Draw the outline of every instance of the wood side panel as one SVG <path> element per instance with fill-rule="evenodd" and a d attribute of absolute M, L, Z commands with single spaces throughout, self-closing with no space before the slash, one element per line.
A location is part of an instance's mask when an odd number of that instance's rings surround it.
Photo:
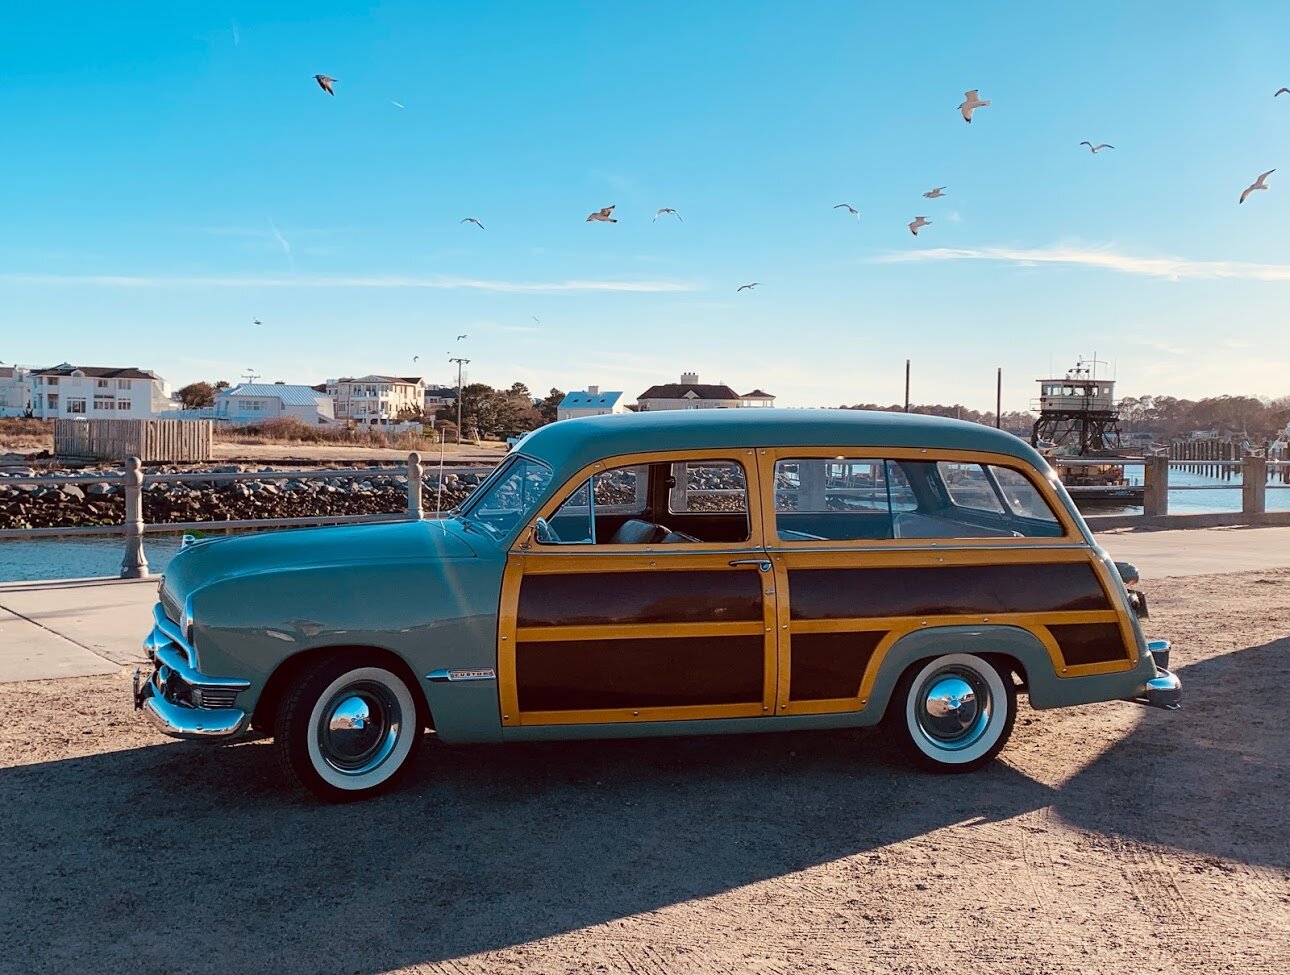
<path fill-rule="evenodd" d="M 586 625 L 703 623 L 763 620 L 763 599 L 758 572 L 723 569 L 622 573 L 574 573 L 526 576 L 520 589 L 517 626 L 524 627 Z"/>

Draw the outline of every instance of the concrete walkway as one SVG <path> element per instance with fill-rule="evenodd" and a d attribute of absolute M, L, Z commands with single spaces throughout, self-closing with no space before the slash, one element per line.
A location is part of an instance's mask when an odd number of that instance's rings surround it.
<path fill-rule="evenodd" d="M 143 661 L 142 640 L 152 626 L 151 611 L 156 599 L 157 580 L 92 579 L 0 584 L 0 682 L 7 682 L 112 673 Z M 1141 574 L 1148 592 L 1155 581 L 1168 577 L 1290 568 L 1290 527 L 1143 531 L 1123 530 L 1101 533 L 1096 537 L 1115 559 L 1135 563 Z"/>

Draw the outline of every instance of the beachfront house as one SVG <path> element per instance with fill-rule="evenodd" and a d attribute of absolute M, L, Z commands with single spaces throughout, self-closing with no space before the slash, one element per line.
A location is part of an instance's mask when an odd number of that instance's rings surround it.
<path fill-rule="evenodd" d="M 578 417 L 627 413 L 627 407 L 623 401 L 623 391 L 601 391 L 599 386 L 591 385 L 586 390 L 568 392 L 557 406 L 557 420 L 564 420 Z"/>
<path fill-rule="evenodd" d="M 69 418 L 92 419 L 147 419 L 166 414 L 171 407 L 169 384 L 150 370 L 127 367 L 78 366 L 65 363 L 58 366 L 32 370 L 30 374 L 32 412 L 39 419 Z"/>
<path fill-rule="evenodd" d="M 19 366 L 0 366 L 0 417 L 25 417 L 32 404 L 33 387 L 29 370 Z"/>
<path fill-rule="evenodd" d="M 385 426 L 396 425 L 422 413 L 425 409 L 426 387 L 424 379 L 417 377 L 398 377 L 383 375 L 368 375 L 363 377 L 330 379 L 324 384 L 326 392 L 333 402 L 335 419 L 340 423 L 369 426 Z"/>
<path fill-rule="evenodd" d="M 651 387 L 637 397 L 637 411 L 643 411 L 712 408 L 772 407 L 775 397 L 759 388 L 742 396 L 726 384 L 699 384 L 697 372 L 682 373 L 679 383 L 660 384 Z"/>
<path fill-rule="evenodd" d="M 336 420 L 331 397 L 307 385 L 291 385 L 283 383 L 267 384 L 242 384 L 217 392 L 214 419 L 220 424 L 243 425 L 281 418 L 292 418 L 311 426 L 333 424 Z"/>

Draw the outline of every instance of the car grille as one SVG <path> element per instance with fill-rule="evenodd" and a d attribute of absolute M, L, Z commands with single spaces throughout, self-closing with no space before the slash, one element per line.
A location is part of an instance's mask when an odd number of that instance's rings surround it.
<path fill-rule="evenodd" d="M 234 706 L 238 691 L 233 689 L 213 688 L 194 689 L 193 696 L 194 704 L 203 708 L 230 708 Z"/>

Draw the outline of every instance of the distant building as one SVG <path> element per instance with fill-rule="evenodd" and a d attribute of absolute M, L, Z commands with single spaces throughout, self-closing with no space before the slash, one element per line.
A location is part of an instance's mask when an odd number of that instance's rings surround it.
<path fill-rule="evenodd" d="M 393 425 L 405 420 L 409 413 L 423 411 L 425 407 L 426 386 L 424 380 L 418 377 L 397 377 L 382 375 L 370 375 L 356 378 L 328 379 L 325 385 L 326 391 L 333 401 L 335 418 L 338 422 L 360 425 Z"/>
<path fill-rule="evenodd" d="M 433 417 L 437 410 L 446 407 L 456 406 L 456 387 L 439 384 L 426 384 L 424 394 L 424 409 L 427 417 Z"/>
<path fill-rule="evenodd" d="M 626 413 L 627 409 L 623 401 L 623 391 L 601 391 L 599 386 L 589 386 L 585 391 L 570 391 L 557 406 L 557 420 L 564 420 L 578 417 Z"/>
<path fill-rule="evenodd" d="M 0 417 L 24 417 L 32 406 L 33 386 L 29 370 L 18 366 L 0 366 Z"/>
<path fill-rule="evenodd" d="M 647 411 L 709 408 L 773 407 L 774 396 L 758 389 L 742 396 L 726 384 L 699 384 L 697 373 L 688 372 L 681 374 L 680 382 L 652 386 L 637 397 L 637 409 L 642 412 Z"/>
<path fill-rule="evenodd" d="M 32 370 L 30 374 L 32 389 L 31 399 L 33 414 L 36 418 L 147 419 L 167 412 L 171 405 L 169 384 L 153 372 L 132 367 L 112 367 L 78 366 L 64 363 L 55 367 Z"/>
<path fill-rule="evenodd" d="M 329 425 L 336 421 L 331 397 L 308 385 L 268 384 L 242 384 L 217 392 L 214 418 L 219 422 L 240 425 L 282 418 L 293 418 L 309 425 Z"/>

